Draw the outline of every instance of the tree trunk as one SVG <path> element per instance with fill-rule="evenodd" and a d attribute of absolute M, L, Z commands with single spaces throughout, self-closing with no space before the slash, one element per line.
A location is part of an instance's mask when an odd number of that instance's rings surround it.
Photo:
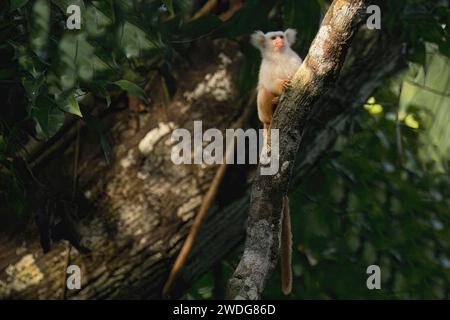
<path fill-rule="evenodd" d="M 203 120 L 203 130 L 213 127 L 222 129 L 231 128 L 241 113 L 245 97 L 241 97 L 234 85 L 242 58 L 232 44 L 223 41 L 224 46 L 217 46 L 193 63 L 197 67 L 181 66 L 177 69 L 179 87 L 173 101 L 165 103 L 163 86 L 157 80 L 148 87 L 153 101 L 149 112 L 133 114 L 128 109 L 112 113 L 104 121 L 110 128 L 113 151 L 111 163 L 107 164 L 86 130 L 82 130 L 78 178 L 78 188 L 84 205 L 78 206 L 78 215 L 82 216 L 79 227 L 81 235 L 79 246 L 90 249 L 89 254 L 73 248 L 69 251 L 67 241 L 56 242 L 48 253 L 44 254 L 40 246 L 37 230 L 0 238 L 0 298 L 59 299 L 64 297 L 67 263 L 79 265 L 82 271 L 82 289 L 66 292 L 69 299 L 159 298 L 172 264 L 187 234 L 204 195 L 208 189 L 217 166 L 189 165 L 175 165 L 171 160 L 170 131 L 175 127 L 193 129 L 193 120 Z M 400 44 L 381 32 L 360 30 L 335 87 L 317 101 L 297 158 L 292 186 L 316 163 L 337 137 L 351 122 L 352 116 L 383 80 L 391 76 L 403 67 Z M 222 184 L 218 197 L 204 220 L 199 236 L 173 291 L 173 297 L 179 297 L 192 281 L 211 268 L 244 239 L 249 197 L 249 185 L 255 173 L 255 167 L 231 165 Z M 53 153 L 52 160 L 40 165 L 42 172 L 54 173 L 56 168 L 71 168 L 75 148 L 70 148 Z M 256 118 L 249 125 L 257 126 Z M 66 258 L 70 251 L 70 261 Z"/>
<path fill-rule="evenodd" d="M 244 253 L 229 283 L 229 293 L 231 299 L 259 299 L 264 289 L 266 281 L 274 269 L 280 256 L 281 236 L 283 226 L 289 230 L 287 237 L 291 237 L 290 222 L 286 225 L 283 220 L 290 219 L 289 214 L 283 207 L 288 205 L 286 198 L 302 136 L 309 121 L 313 108 L 320 97 L 325 95 L 333 86 L 338 78 L 348 50 L 359 26 L 366 15 L 366 9 L 370 1 L 362 0 L 334 0 L 329 9 L 303 63 L 292 78 L 292 88 L 280 97 L 280 101 L 270 125 L 270 130 L 277 130 L 279 134 L 279 141 L 275 140 L 270 143 L 272 151 L 270 157 L 279 163 L 279 171 L 272 175 L 264 175 L 262 172 L 264 165 L 260 164 L 257 172 L 257 176 L 252 186 L 252 190 L 246 239 Z M 285 243 L 283 262 L 286 267 L 282 269 L 283 291 L 289 293 L 291 285 L 291 274 L 290 257 L 291 243 Z"/>

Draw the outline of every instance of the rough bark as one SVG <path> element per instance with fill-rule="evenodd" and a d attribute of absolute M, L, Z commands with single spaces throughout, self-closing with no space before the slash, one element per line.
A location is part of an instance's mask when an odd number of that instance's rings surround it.
<path fill-rule="evenodd" d="M 232 299 L 259 299 L 264 289 L 266 281 L 275 267 L 279 259 L 283 196 L 287 195 L 296 157 L 300 144 L 301 138 L 307 124 L 314 103 L 331 88 L 337 79 L 346 56 L 348 49 L 361 21 L 366 15 L 366 9 L 370 1 L 358 0 L 335 0 L 330 7 L 302 65 L 293 77 L 291 90 L 281 97 L 280 101 L 271 123 L 271 130 L 279 130 L 279 142 L 272 141 L 272 150 L 271 159 L 279 163 L 279 171 L 273 175 L 265 175 L 260 173 L 262 163 L 258 168 L 258 174 L 252 186 L 252 190 L 246 241 L 243 255 L 229 283 L 229 294 Z M 276 142 L 279 146 L 279 153 L 273 148 Z"/>
<path fill-rule="evenodd" d="M 193 120 L 202 119 L 205 127 L 230 128 L 241 112 L 239 94 L 232 85 L 230 90 L 217 90 L 217 85 L 205 79 L 207 74 L 228 78 L 233 85 L 241 58 L 233 58 L 231 62 L 223 57 L 235 57 L 235 49 L 228 45 L 207 55 L 213 58 L 196 61 L 197 69 L 182 67 L 178 69 L 180 84 L 178 92 L 173 101 L 166 105 L 159 95 L 159 84 L 151 85 L 153 102 L 149 113 L 131 115 L 128 110 L 118 111 L 108 118 L 106 123 L 111 125 L 113 152 L 112 164 L 106 165 L 95 141 L 91 143 L 87 133 L 83 132 L 79 174 L 79 188 L 88 206 L 79 207 L 84 216 L 81 221 L 82 243 L 92 251 L 82 254 L 75 249 L 71 250 L 71 263 L 82 267 L 82 290 L 68 291 L 68 299 L 159 298 L 171 266 L 187 234 L 216 168 L 197 165 L 174 166 L 170 160 L 170 146 L 166 144 L 168 133 L 153 144 L 153 150 L 146 156 L 139 151 L 139 143 L 152 129 L 154 135 L 165 131 L 165 124 L 171 121 L 177 126 L 191 128 Z M 353 114 L 381 82 L 402 67 L 399 44 L 382 33 L 362 31 L 356 40 L 339 80 L 334 88 L 319 99 L 314 108 L 311 121 L 299 151 L 292 185 L 298 184 L 299 178 L 316 163 L 338 135 L 350 122 Z M 250 166 L 230 166 L 219 196 L 206 216 L 197 241 L 174 291 L 174 297 L 179 296 L 189 283 L 211 268 L 243 240 L 250 192 L 248 187 L 256 169 Z M 66 242 L 55 243 L 50 252 L 43 255 L 35 229 L 23 234 L 0 238 L 0 298 L 60 299 L 63 294 L 67 248 Z M 55 166 L 64 167 L 73 157 L 73 150 L 69 149 L 54 155 L 55 160 L 44 165 L 47 172 L 54 174 Z M 210 90 L 194 92 L 200 82 L 211 85 Z"/>

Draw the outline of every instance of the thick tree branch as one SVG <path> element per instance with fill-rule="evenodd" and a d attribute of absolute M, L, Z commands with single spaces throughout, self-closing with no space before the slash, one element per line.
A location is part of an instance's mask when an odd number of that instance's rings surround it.
<path fill-rule="evenodd" d="M 352 39 L 366 12 L 366 6 L 371 1 L 359 0 L 335 0 L 328 11 L 306 57 L 304 62 L 295 75 L 292 82 L 293 86 L 282 98 L 272 121 L 271 128 L 279 130 L 279 155 L 280 171 L 272 176 L 258 174 L 254 182 L 252 189 L 247 237 L 243 256 L 229 283 L 229 297 L 237 299 L 259 299 L 264 288 L 266 281 L 275 267 L 278 260 L 280 245 L 282 198 L 287 194 L 297 152 L 314 103 L 334 85 L 337 79 Z"/>

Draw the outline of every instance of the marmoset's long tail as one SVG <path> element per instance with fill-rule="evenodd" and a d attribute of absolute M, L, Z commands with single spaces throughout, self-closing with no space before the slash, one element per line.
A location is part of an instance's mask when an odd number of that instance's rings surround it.
<path fill-rule="evenodd" d="M 289 200 L 287 196 L 284 196 L 283 198 L 282 221 L 280 258 L 281 260 L 281 274 L 282 290 L 285 295 L 287 295 L 291 292 L 292 288 L 292 249 L 291 216 L 290 218 Z"/>

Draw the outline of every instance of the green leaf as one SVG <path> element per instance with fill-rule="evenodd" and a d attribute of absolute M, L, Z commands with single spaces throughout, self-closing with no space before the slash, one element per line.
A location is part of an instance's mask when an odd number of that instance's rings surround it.
<path fill-rule="evenodd" d="M 69 96 L 60 103 L 58 105 L 60 109 L 68 113 L 69 113 L 82 117 L 82 116 L 78 102 L 73 94 L 72 94 Z"/>
<path fill-rule="evenodd" d="M 88 126 L 88 128 L 94 130 L 98 135 L 100 139 L 100 143 L 105 159 L 108 165 L 110 162 L 112 153 L 112 149 L 107 137 L 103 131 L 102 124 L 99 120 L 87 114 L 85 118 L 85 120 Z"/>
<path fill-rule="evenodd" d="M 171 16 L 174 16 L 175 12 L 174 14 L 173 1 L 174 0 L 163 0 L 164 5 L 165 5 L 169 12 Z"/>
<path fill-rule="evenodd" d="M 33 52 L 40 58 L 45 61 L 48 56 L 48 45 L 50 32 L 51 20 L 51 10 L 50 6 L 48 2 L 44 0 L 36 0 L 33 4 L 32 10 L 30 32 L 30 47 Z"/>
<path fill-rule="evenodd" d="M 159 35 L 151 33 L 145 31 L 139 26 L 135 24 L 125 20 L 117 30 L 118 44 L 123 50 L 125 54 L 128 59 L 139 57 L 144 54 L 148 54 L 151 52 L 156 53 L 164 46 L 160 40 Z"/>
<path fill-rule="evenodd" d="M 105 80 L 96 80 L 98 81 L 93 81 L 88 83 L 88 84 L 84 90 L 92 93 L 106 99 L 107 105 L 108 108 L 111 104 L 111 98 L 109 92 L 108 94 L 107 86 L 109 82 Z"/>
<path fill-rule="evenodd" d="M 138 97 L 145 101 L 146 103 L 150 103 L 143 89 L 135 84 L 127 80 L 118 80 L 113 83 L 129 93 Z"/>
<path fill-rule="evenodd" d="M 111 161 L 112 149 L 104 133 L 103 132 L 99 132 L 100 136 L 100 141 L 104 156 L 107 163 L 108 165 Z"/>
<path fill-rule="evenodd" d="M 30 101 L 33 103 L 38 95 L 40 94 L 41 88 L 45 80 L 44 76 L 39 78 L 40 79 L 32 79 L 26 78 L 22 80 L 22 84 L 25 90 Z"/>
<path fill-rule="evenodd" d="M 99 76 L 108 71 L 111 70 L 110 66 L 96 55 L 96 48 L 86 40 L 86 34 L 81 33 L 77 34 L 72 32 L 67 32 L 62 37 L 58 45 L 58 50 L 57 55 L 61 66 L 58 70 L 58 75 L 60 78 L 61 87 L 65 92 L 76 87 L 78 81 L 88 82 L 92 81 L 95 75 Z"/>
<path fill-rule="evenodd" d="M 42 60 L 29 49 L 28 47 L 10 40 L 9 39 L 8 44 L 14 48 L 14 58 L 17 62 L 20 69 L 25 72 L 31 74 L 33 78 L 37 79 L 41 76 L 47 67 L 44 61 Z"/>
<path fill-rule="evenodd" d="M 36 123 L 36 131 L 39 138 L 47 139 L 51 137 L 58 132 L 64 123 L 64 112 L 58 108 L 54 102 L 47 96 L 39 96 L 36 100 L 36 104 L 32 106 L 31 111 L 31 115 Z"/>
<path fill-rule="evenodd" d="M 10 11 L 13 11 L 20 8 L 25 5 L 28 1 L 29 0 L 10 0 Z"/>

